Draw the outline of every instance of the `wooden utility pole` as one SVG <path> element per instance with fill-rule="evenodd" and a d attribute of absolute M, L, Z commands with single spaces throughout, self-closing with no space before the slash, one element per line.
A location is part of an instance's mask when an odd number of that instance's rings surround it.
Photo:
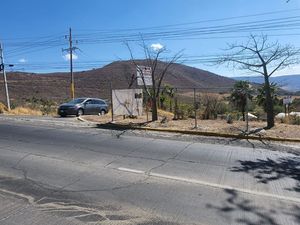
<path fill-rule="evenodd" d="M 70 65 L 70 88 L 71 98 L 74 99 L 75 97 L 75 86 L 74 82 L 73 65 L 73 51 L 78 48 L 77 47 L 73 47 L 72 33 L 72 29 L 70 27 L 69 29 L 69 33 L 68 38 L 69 44 L 69 48 L 65 49 L 61 49 L 64 51 L 67 51 L 69 55 Z M 67 39 L 67 36 L 66 37 Z"/>
<path fill-rule="evenodd" d="M 0 71 L 2 70 L 4 81 L 5 90 L 7 103 L 7 107 L 9 111 L 11 110 L 10 103 L 9 95 L 8 91 L 8 87 L 6 75 L 4 62 L 4 58 L 2 45 L 0 42 L 0 59 L 1 57 L 0 62 Z"/>

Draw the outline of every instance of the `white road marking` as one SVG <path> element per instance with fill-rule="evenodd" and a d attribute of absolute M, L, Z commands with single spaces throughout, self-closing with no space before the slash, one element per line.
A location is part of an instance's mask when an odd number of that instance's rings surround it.
<path fill-rule="evenodd" d="M 145 174 L 145 172 L 140 170 L 131 169 L 120 167 L 118 168 L 117 169 L 121 171 L 134 173 L 139 174 Z"/>
<path fill-rule="evenodd" d="M 117 168 L 117 169 L 124 172 L 128 172 L 138 174 L 142 174 L 158 178 L 171 179 L 169 180 L 180 181 L 195 184 L 221 189 L 227 189 L 249 194 L 254 195 L 272 198 L 280 200 L 296 202 L 296 203 L 300 203 L 300 198 L 278 195 L 269 193 L 250 190 L 231 186 L 229 185 L 225 185 L 213 183 L 208 182 L 200 180 L 185 178 L 184 177 L 172 176 L 158 173 L 154 173 L 152 172 L 148 173 L 145 171 L 138 170 L 121 167 Z"/>

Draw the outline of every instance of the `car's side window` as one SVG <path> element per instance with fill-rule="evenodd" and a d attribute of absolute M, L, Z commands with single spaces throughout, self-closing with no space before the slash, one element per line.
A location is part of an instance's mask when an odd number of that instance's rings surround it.
<path fill-rule="evenodd" d="M 87 102 L 86 100 L 86 104 L 92 104 L 92 100 L 88 100 Z"/>
<path fill-rule="evenodd" d="M 104 102 L 100 100 L 95 100 L 94 99 L 93 104 L 102 105 L 104 104 Z"/>
<path fill-rule="evenodd" d="M 104 101 L 100 100 L 98 100 L 99 103 L 98 104 L 104 105 L 106 103 Z"/>

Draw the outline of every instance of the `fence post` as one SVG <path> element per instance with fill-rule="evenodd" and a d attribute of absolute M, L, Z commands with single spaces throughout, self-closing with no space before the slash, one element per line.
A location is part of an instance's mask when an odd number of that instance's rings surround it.
<path fill-rule="evenodd" d="M 249 131 L 249 119 L 248 115 L 249 111 L 249 105 L 247 104 L 249 104 L 248 100 L 249 102 L 248 97 L 247 95 L 246 97 L 246 133 L 250 132 Z"/>
<path fill-rule="evenodd" d="M 114 118 L 113 107 L 113 91 L 112 86 L 112 82 L 110 79 L 110 90 L 111 104 L 111 122 L 114 122 Z"/>

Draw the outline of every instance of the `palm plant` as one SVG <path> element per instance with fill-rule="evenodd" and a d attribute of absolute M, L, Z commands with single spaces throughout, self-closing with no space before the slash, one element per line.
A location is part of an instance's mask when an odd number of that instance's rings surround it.
<path fill-rule="evenodd" d="M 243 117 L 243 121 L 245 121 L 245 113 L 248 99 L 252 100 L 252 91 L 249 82 L 245 81 L 237 81 L 234 85 L 233 89 L 231 91 L 230 101 L 234 104 L 237 109 L 242 112 Z"/>
<path fill-rule="evenodd" d="M 173 101 L 175 94 L 176 91 L 175 88 L 170 86 L 171 85 L 165 85 L 162 91 L 163 96 L 164 94 L 168 96 L 169 98 L 169 110 L 171 113 L 173 109 L 172 108 L 173 103 L 172 99 Z"/>

